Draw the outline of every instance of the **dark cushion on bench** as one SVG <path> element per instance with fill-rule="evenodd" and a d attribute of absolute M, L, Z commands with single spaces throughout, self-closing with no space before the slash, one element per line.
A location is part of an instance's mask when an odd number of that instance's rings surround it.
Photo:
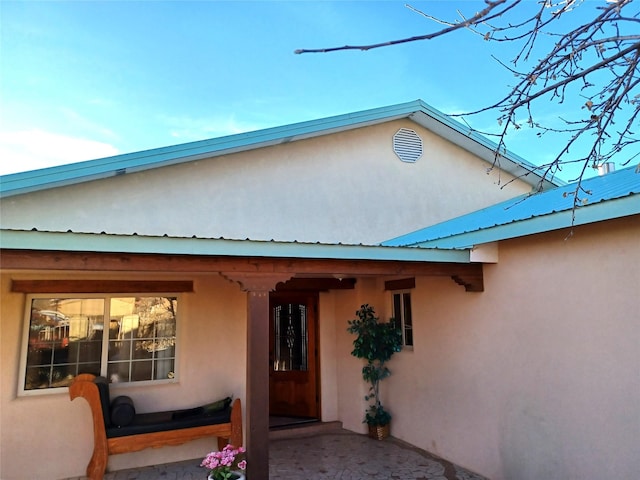
<path fill-rule="evenodd" d="M 202 407 L 205 415 L 211 415 L 229 408 L 232 402 L 232 397 L 226 397 L 226 398 L 207 404 Z"/>
<path fill-rule="evenodd" d="M 111 402 L 110 413 L 111 424 L 116 427 L 124 427 L 129 425 L 133 422 L 135 415 L 135 409 L 132 398 L 126 396 L 118 396 Z"/>
<path fill-rule="evenodd" d="M 179 410 L 173 412 L 172 416 L 172 420 L 180 420 L 195 416 L 212 416 L 219 412 L 227 410 L 230 406 L 232 402 L 232 397 L 227 397 L 225 398 L 202 406 L 189 409 Z"/>
<path fill-rule="evenodd" d="M 228 407 L 224 410 L 209 414 L 205 414 L 203 408 L 199 407 L 202 411 L 200 414 L 194 413 L 187 415 L 180 415 L 180 412 L 189 412 L 187 411 L 172 411 L 140 414 L 136 414 L 131 424 L 127 426 L 107 428 L 106 433 L 108 438 L 120 437 L 124 436 L 182 429 L 216 424 L 229 423 L 231 416 L 231 408 Z M 190 409 L 191 412 L 197 409 Z"/>
<path fill-rule="evenodd" d="M 189 409 L 141 414 L 135 414 L 133 402 L 129 397 L 123 396 L 117 397 L 110 405 L 109 388 L 109 381 L 104 377 L 96 377 L 94 381 L 99 391 L 107 438 L 119 437 L 138 434 L 158 432 L 203 426 L 230 423 L 232 398 L 228 397 L 206 405 Z"/>
<path fill-rule="evenodd" d="M 204 410 L 203 407 L 197 407 L 189 409 L 174 411 L 172 413 L 172 420 L 179 420 L 186 419 L 190 417 L 199 416 L 204 414 Z"/>
<path fill-rule="evenodd" d="M 108 379 L 104 377 L 100 376 L 94 379 L 94 382 L 98 388 L 105 426 L 105 428 L 111 427 L 110 408 L 109 384 Z"/>

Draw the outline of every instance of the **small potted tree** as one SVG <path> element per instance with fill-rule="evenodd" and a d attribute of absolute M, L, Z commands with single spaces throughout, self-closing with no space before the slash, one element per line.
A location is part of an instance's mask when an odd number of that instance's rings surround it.
<path fill-rule="evenodd" d="M 369 394 L 364 397 L 366 401 L 373 400 L 366 412 L 364 422 L 368 424 L 370 437 L 381 440 L 389 436 L 389 424 L 392 416 L 385 410 L 380 401 L 379 391 L 380 381 L 392 374 L 385 364 L 393 354 L 401 350 L 402 342 L 401 332 L 394 321 L 380 322 L 373 308 L 366 303 L 356 312 L 357 318 L 348 322 L 348 332 L 357 335 L 353 343 L 354 348 L 351 354 L 356 357 L 364 359 L 366 363 L 362 370 L 363 379 L 370 384 Z"/>

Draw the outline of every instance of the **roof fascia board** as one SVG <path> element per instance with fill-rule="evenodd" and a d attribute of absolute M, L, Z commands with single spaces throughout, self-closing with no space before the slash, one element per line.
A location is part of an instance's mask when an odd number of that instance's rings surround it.
<path fill-rule="evenodd" d="M 418 111 L 411 115 L 411 119 L 429 130 L 454 143 L 484 160 L 497 168 L 506 172 L 537 189 L 542 182 L 542 187 L 546 189 L 566 185 L 564 181 L 557 178 L 547 179 L 536 173 L 540 168 L 508 150 L 503 150 L 496 161 L 495 153 L 500 149 L 497 144 L 476 131 L 423 103 L 423 111 Z M 451 130 L 460 135 L 454 140 Z"/>
<path fill-rule="evenodd" d="M 485 229 L 468 232 L 414 244 L 413 247 L 446 249 L 455 248 L 472 248 L 477 245 L 550 231 L 564 229 L 587 224 L 640 214 L 640 201 L 634 196 L 629 196 L 576 208 L 574 218 L 574 210 L 568 210 L 535 217 Z"/>
<path fill-rule="evenodd" d="M 470 263 L 470 250 L 403 247 L 389 247 L 360 245 L 320 244 L 289 242 L 214 239 L 169 237 L 61 232 L 47 232 L 16 230 L 0 230 L 0 248 L 19 250 L 91 251 L 109 253 L 126 253 L 255 257 L 320 259 L 439 262 L 456 263 Z"/>
<path fill-rule="evenodd" d="M 455 143 L 464 149 L 482 159 L 493 167 L 504 171 L 510 174 L 537 189 L 541 183 L 544 190 L 567 184 L 558 178 L 551 180 L 544 178 L 537 172 L 540 168 L 521 157 L 505 150 L 496 158 L 497 144 L 467 127 L 450 119 L 446 122 L 442 122 L 440 118 L 434 116 L 422 115 L 418 112 L 411 118 L 417 123 L 437 134 Z M 462 136 L 456 141 L 452 140 L 450 129 L 454 129 Z"/>

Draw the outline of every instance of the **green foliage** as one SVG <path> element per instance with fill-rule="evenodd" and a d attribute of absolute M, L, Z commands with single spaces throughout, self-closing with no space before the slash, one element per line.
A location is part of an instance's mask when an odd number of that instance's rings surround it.
<path fill-rule="evenodd" d="M 382 405 L 377 406 L 375 405 L 371 405 L 365 415 L 364 423 L 374 426 L 378 425 L 383 426 L 387 424 L 391 421 L 391 415 L 386 411 Z"/>
<path fill-rule="evenodd" d="M 402 338 L 400 330 L 394 322 L 381 323 L 375 315 L 374 308 L 365 303 L 356 313 L 358 317 L 348 322 L 348 332 L 358 335 L 353 343 L 354 349 L 351 354 L 358 358 L 362 358 L 370 362 L 378 362 L 383 363 L 390 359 L 393 354 L 400 351 Z"/>
<path fill-rule="evenodd" d="M 375 400 L 369 408 L 365 416 L 365 422 L 371 425 L 384 425 L 390 422 L 391 416 L 381 405 L 379 397 L 379 382 L 391 374 L 385 364 L 395 352 L 400 352 L 402 344 L 402 333 L 394 321 L 380 322 L 373 308 L 366 303 L 356 312 L 357 318 L 348 322 L 348 332 L 356 335 L 353 345 L 352 355 L 367 361 L 362 370 L 363 379 L 370 384 L 369 394 L 365 396 L 365 400 Z"/>

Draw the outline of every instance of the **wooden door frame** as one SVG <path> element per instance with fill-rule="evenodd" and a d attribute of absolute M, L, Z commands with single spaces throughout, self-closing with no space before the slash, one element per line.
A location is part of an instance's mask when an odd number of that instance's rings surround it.
<path fill-rule="evenodd" d="M 312 299 L 314 323 L 313 327 L 314 349 L 315 389 L 316 393 L 315 397 L 315 406 L 317 413 L 316 418 L 321 421 L 321 390 L 320 365 L 321 357 L 320 352 L 319 317 L 319 291 L 313 291 L 277 290 L 270 292 L 269 299 L 269 312 L 271 319 L 272 313 L 272 300 L 276 299 L 278 300 L 283 299 L 287 301 L 296 301 Z M 270 331 L 269 349 L 273 347 L 271 343 L 271 333 Z"/>

